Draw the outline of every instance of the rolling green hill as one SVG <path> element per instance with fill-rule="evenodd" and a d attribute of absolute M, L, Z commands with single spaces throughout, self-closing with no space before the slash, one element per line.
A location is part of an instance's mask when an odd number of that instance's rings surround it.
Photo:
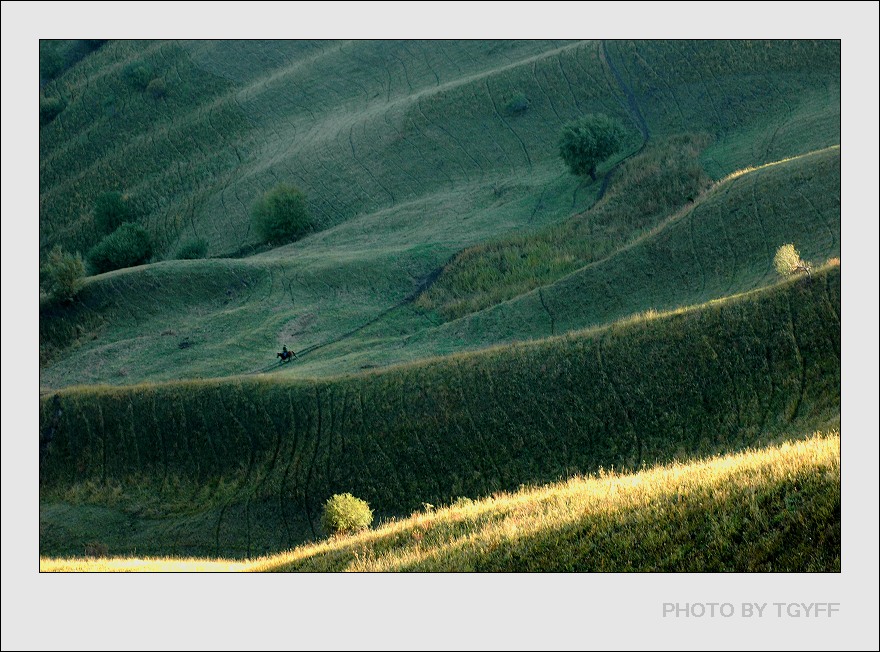
<path fill-rule="evenodd" d="M 154 244 L 150 263 L 91 276 L 71 304 L 40 296 L 40 554 L 71 556 L 96 541 L 116 554 L 252 557 L 321 537 L 317 516 L 330 493 L 348 491 L 367 499 L 382 517 L 405 516 L 424 503 L 444 504 L 608 468 L 636 470 L 677 459 L 695 459 L 840 426 L 840 41 L 530 41 L 74 41 L 41 43 L 40 136 L 40 257 L 57 247 L 84 254 L 104 236 L 93 207 L 107 192 L 118 191 Z M 558 156 L 558 137 L 563 124 L 589 113 L 607 114 L 625 125 L 623 144 L 592 181 L 572 176 Z M 316 228 L 303 239 L 281 246 L 261 242 L 251 225 L 252 204 L 280 182 L 302 188 Z M 774 252 L 793 242 L 814 271 L 781 281 L 773 268 Z M 180 248 L 201 240 L 207 252 L 198 259 L 180 260 Z M 284 344 L 298 352 L 298 360 L 281 367 L 274 355 Z"/>
<path fill-rule="evenodd" d="M 346 490 L 363 497 L 382 514 L 405 514 L 424 502 L 440 504 L 459 496 L 479 496 L 605 467 L 628 468 L 771 442 L 782 436 L 840 422 L 839 266 L 723 302 L 572 335 L 351 376 L 309 381 L 274 378 L 245 378 L 138 386 L 75 388 L 41 399 L 41 544 L 44 554 L 71 554 L 97 533 L 116 552 L 247 556 L 290 545 L 319 534 L 316 517 L 326 496 Z"/>
<path fill-rule="evenodd" d="M 250 561 L 176 558 L 41 559 L 40 571 L 89 571 L 93 572 L 230 571 L 275 572 L 308 571 L 461 571 L 704 572 L 743 572 L 840 571 L 840 438 L 833 434 L 689 464 L 677 464 L 629 475 L 604 471 L 597 477 L 571 479 L 562 483 L 493 496 L 481 501 L 461 500 L 449 507 L 428 510 L 383 525 L 367 533 L 301 546 L 291 551 Z"/>

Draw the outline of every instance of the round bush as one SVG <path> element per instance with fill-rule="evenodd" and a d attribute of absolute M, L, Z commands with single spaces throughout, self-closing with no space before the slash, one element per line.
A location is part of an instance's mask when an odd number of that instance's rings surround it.
<path fill-rule="evenodd" d="M 200 259 L 206 256 L 208 248 L 208 241 L 203 238 L 185 240 L 179 247 L 176 254 L 176 259 Z"/>
<path fill-rule="evenodd" d="M 794 274 L 798 269 L 802 269 L 804 265 L 799 253 L 795 248 L 793 244 L 784 244 L 778 248 L 774 258 L 774 267 L 779 274 L 784 277 Z"/>
<path fill-rule="evenodd" d="M 101 273 L 117 269 L 139 265 L 148 261 L 152 254 L 152 244 L 149 236 L 143 227 L 130 223 L 126 223 L 104 238 L 94 247 L 87 254 L 88 261 L 95 273 Z"/>
<path fill-rule="evenodd" d="M 102 234 L 109 234 L 113 232 L 125 223 L 136 221 L 139 211 L 135 201 L 129 196 L 116 191 L 110 191 L 102 194 L 96 199 L 92 214 L 96 229 Z"/>
<path fill-rule="evenodd" d="M 47 260 L 40 270 L 41 284 L 47 294 L 54 300 L 65 302 L 71 302 L 82 287 L 85 274 L 85 268 L 81 256 L 63 252 L 57 245 L 48 255 Z"/>
<path fill-rule="evenodd" d="M 167 91 L 165 81 L 161 78 L 155 78 L 150 81 L 145 90 L 149 94 L 155 99 L 159 99 L 165 96 Z"/>
<path fill-rule="evenodd" d="M 252 209 L 252 223 L 256 233 L 264 243 L 281 244 L 297 240 L 308 232 L 312 226 L 308 213 L 304 194 L 297 188 L 284 184 L 280 184 L 267 193 L 255 203 Z"/>
<path fill-rule="evenodd" d="M 373 514 L 367 502 L 348 493 L 333 495 L 325 504 L 321 522 L 325 530 L 334 535 L 355 532 L 368 528 L 373 521 Z"/>

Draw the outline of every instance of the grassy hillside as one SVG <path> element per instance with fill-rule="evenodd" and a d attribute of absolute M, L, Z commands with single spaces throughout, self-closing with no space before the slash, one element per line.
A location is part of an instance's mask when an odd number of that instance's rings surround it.
<path fill-rule="evenodd" d="M 772 261 L 776 246 L 794 241 L 804 257 L 817 263 L 840 255 L 840 149 L 831 148 L 744 173 L 718 183 L 679 211 L 645 213 L 653 218 L 627 221 L 626 217 L 639 206 L 621 174 L 621 191 L 612 186 L 603 200 L 584 215 L 496 248 L 481 247 L 499 260 L 516 260 L 502 276 L 482 252 L 453 264 L 413 306 L 412 301 L 450 250 L 414 242 L 432 238 L 428 229 L 414 230 L 372 219 L 357 220 L 294 245 L 242 260 L 175 261 L 103 275 L 90 282 L 74 307 L 44 306 L 40 325 L 42 354 L 53 363 L 42 370 L 43 387 L 100 382 L 118 384 L 185 377 L 212 377 L 267 369 L 283 343 L 298 350 L 321 347 L 282 372 L 303 377 L 326 375 L 517 340 L 559 334 L 574 329 L 604 324 L 649 309 L 666 310 L 746 291 L 775 280 Z M 458 290 L 456 301 L 494 301 L 505 293 L 528 293 L 451 322 L 426 304 L 451 295 L 449 284 Z M 501 209 L 460 239 L 486 237 L 492 223 L 504 220 Z M 590 233 L 615 233 L 611 254 Z M 377 233 L 384 233 L 383 248 L 372 247 Z M 639 165 L 655 155 L 632 159 Z M 642 175 L 632 175 L 632 183 L 641 184 Z"/>
<path fill-rule="evenodd" d="M 91 276 L 71 304 L 40 297 L 40 553 L 79 555 L 86 545 L 120 554 L 252 557 L 322 537 L 317 515 L 329 494 L 349 491 L 368 500 L 382 518 L 407 515 L 424 503 L 445 504 L 607 469 L 645 471 L 652 465 L 772 444 L 794 435 L 840 426 L 840 41 L 240 41 L 47 41 L 41 44 L 40 133 L 40 260 L 56 245 L 85 254 L 107 231 L 93 209 L 99 198 L 118 191 L 154 244 L 148 264 Z M 370 568 L 506 568 L 583 568 L 594 553 L 566 537 L 612 531 L 623 547 L 605 546 L 597 569 L 839 569 L 838 540 L 814 557 L 803 548 L 820 522 L 834 523 L 833 464 L 783 477 L 772 470 L 722 475 L 718 461 L 687 491 L 657 470 L 650 491 L 605 513 L 588 494 L 609 478 L 550 488 L 548 496 L 574 491 L 594 511 L 571 520 L 560 512 L 519 539 L 511 533 L 514 498 L 474 508 L 489 529 L 471 535 L 451 524 L 426 548 L 391 551 L 379 535 Z M 589 113 L 607 114 L 626 126 L 622 145 L 591 181 L 570 175 L 558 154 L 562 125 Z M 280 247 L 261 241 L 250 224 L 253 203 L 281 182 L 303 189 L 315 228 L 304 239 Z M 775 250 L 790 242 L 815 266 L 813 275 L 780 281 L 772 265 Z M 276 564 L 316 568 L 349 562 L 336 541 L 318 555 L 298 552 Z M 622 558 L 635 518 L 658 545 L 643 557 Z M 719 545 L 704 568 L 686 550 L 691 540 Z M 199 242 L 207 249 L 200 259 L 179 261 L 181 245 Z M 300 354 L 296 362 L 280 367 L 274 353 L 284 344 Z M 799 503 L 794 490 L 808 484 L 817 502 Z M 678 535 L 673 556 L 660 556 L 661 541 Z M 755 546 L 737 538 L 736 531 L 753 533 Z M 775 451 L 756 464 L 774 468 Z M 720 514 L 710 533 L 705 514 Z"/>
<path fill-rule="evenodd" d="M 840 267 L 832 268 L 741 297 L 671 314 L 632 320 L 608 328 L 375 372 L 323 380 L 246 378 L 113 388 L 83 386 L 41 398 L 41 549 L 44 554 L 74 554 L 87 540 L 98 537 L 114 552 L 246 556 L 291 545 L 317 534 L 316 516 L 321 503 L 334 492 L 349 491 L 365 498 L 382 514 L 405 514 L 424 502 L 447 503 L 457 496 L 475 497 L 604 467 L 633 468 L 669 459 L 710 454 L 769 441 L 794 430 L 802 432 L 840 419 Z"/>
<path fill-rule="evenodd" d="M 108 42 L 43 86 L 41 98 L 61 101 L 64 109 L 41 128 L 41 253 L 56 244 L 84 252 L 101 237 L 91 211 L 97 196 L 114 189 L 131 197 L 156 244 L 155 264 L 91 278 L 75 307 L 44 305 L 41 310 L 41 386 L 48 389 L 83 383 L 121 384 L 263 371 L 282 344 L 311 351 L 308 365 L 285 370 L 301 377 L 321 376 L 600 324 L 636 312 L 704 301 L 767 283 L 771 249 L 789 239 L 817 261 L 839 255 L 839 169 L 808 158 L 792 160 L 788 173 L 725 184 L 702 196 L 710 177 L 823 149 L 839 142 L 839 42 L 818 42 L 434 42 L 151 42 Z M 600 169 L 604 180 L 585 184 L 567 172 L 557 154 L 556 138 L 564 122 L 588 112 L 608 113 L 629 125 L 624 149 Z M 293 245 L 265 250 L 250 231 L 249 210 L 256 198 L 282 180 L 304 188 L 320 231 Z M 681 252 L 681 230 L 670 230 L 677 269 L 640 282 L 638 293 L 620 292 L 614 261 L 648 270 L 634 259 L 634 245 L 687 210 L 695 237 L 691 255 Z M 701 204 L 723 190 L 738 223 L 730 230 Z M 181 242 L 204 237 L 210 261 L 171 261 Z M 742 228 L 746 237 L 714 251 Z M 575 275 L 593 286 L 572 292 Z M 668 294 L 686 276 L 681 297 Z M 713 257 L 726 263 L 715 271 Z"/>
<path fill-rule="evenodd" d="M 604 471 L 595 477 L 578 477 L 553 485 L 497 495 L 477 502 L 465 501 L 379 526 L 376 530 L 305 546 L 284 553 L 247 562 L 216 559 L 41 559 L 40 571 L 250 571 L 265 572 L 316 571 L 462 571 L 703 572 L 840 572 L 840 439 L 836 432 L 793 443 L 687 464 L 675 464 L 630 475 Z"/>

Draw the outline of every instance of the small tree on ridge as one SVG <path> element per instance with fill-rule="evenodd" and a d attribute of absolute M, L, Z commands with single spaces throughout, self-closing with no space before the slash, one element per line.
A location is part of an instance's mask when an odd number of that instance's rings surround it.
<path fill-rule="evenodd" d="M 784 244 L 778 248 L 774 258 L 774 266 L 776 270 L 781 276 L 786 277 L 790 276 L 799 271 L 805 271 L 811 277 L 811 268 L 809 264 L 801 258 L 799 252 L 795 249 L 793 244 Z"/>
<path fill-rule="evenodd" d="M 624 130 L 619 121 L 604 115 L 591 114 L 566 124 L 561 133 L 559 146 L 560 156 L 574 174 L 581 176 L 589 174 L 592 180 L 596 181 L 596 169 L 599 164 L 616 152 L 623 142 Z"/>

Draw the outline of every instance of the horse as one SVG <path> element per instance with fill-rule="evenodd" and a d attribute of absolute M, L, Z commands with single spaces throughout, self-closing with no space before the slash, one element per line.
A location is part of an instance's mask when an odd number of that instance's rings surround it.
<path fill-rule="evenodd" d="M 284 351 L 277 353 L 277 357 L 281 358 L 280 363 L 282 364 L 288 362 L 294 358 L 296 358 L 295 352 L 289 351 L 285 349 Z"/>

